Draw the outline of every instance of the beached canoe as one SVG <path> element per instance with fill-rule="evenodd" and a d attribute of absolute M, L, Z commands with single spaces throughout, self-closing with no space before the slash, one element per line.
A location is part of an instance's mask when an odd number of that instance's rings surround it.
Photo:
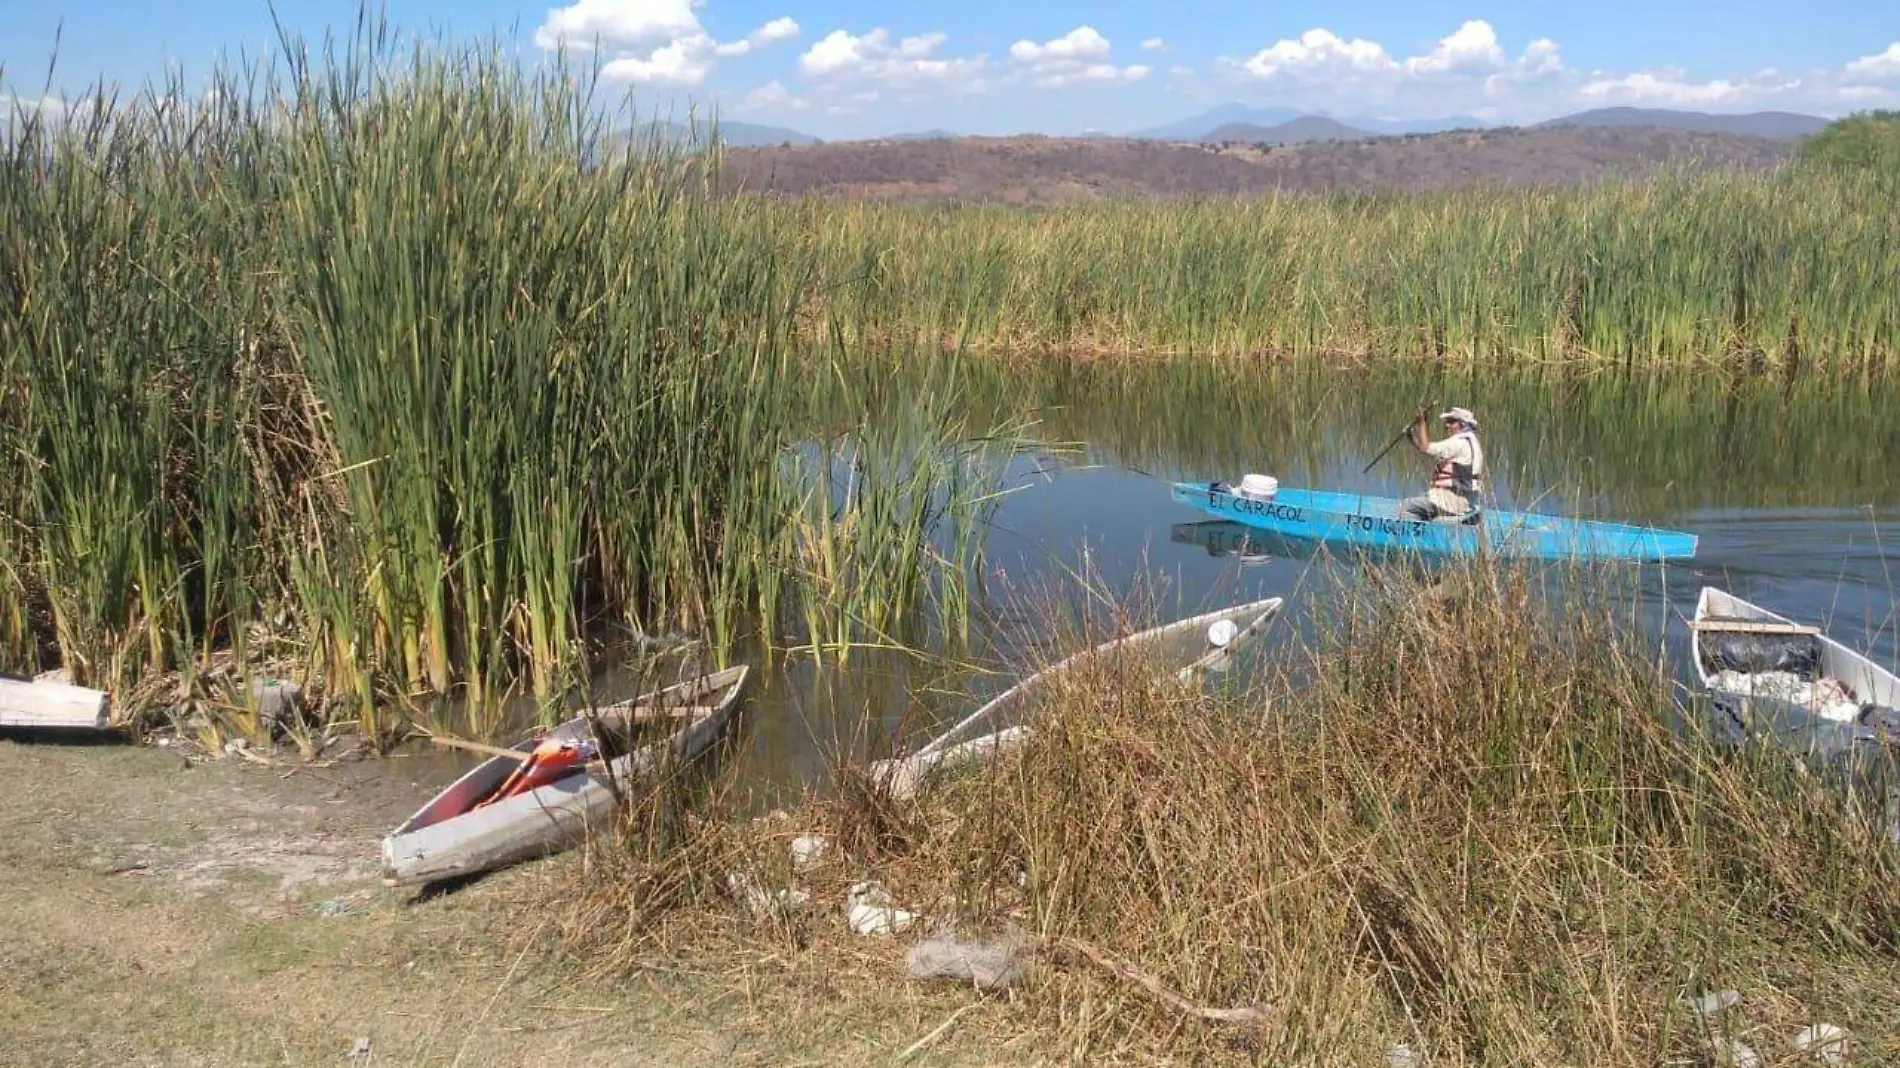
<path fill-rule="evenodd" d="M 1827 752 L 1855 745 L 1900 738 L 1900 680 L 1865 656 L 1828 637 L 1819 628 L 1795 622 L 1717 588 L 1702 588 L 1690 626 L 1692 657 L 1698 675 L 1718 711 L 1727 712 L 1745 731 L 1762 732 L 1783 742 L 1805 736 L 1810 749 Z"/>
<path fill-rule="evenodd" d="M 64 731 L 107 731 L 110 720 L 110 700 L 107 692 L 63 683 L 53 678 L 36 679 L 0 673 L 0 729 Z"/>
<path fill-rule="evenodd" d="M 1400 500 L 1375 496 L 1281 488 L 1269 499 L 1245 497 L 1207 483 L 1174 483 L 1170 498 L 1219 517 L 1302 540 L 1372 549 L 1455 555 L 1483 553 L 1502 557 L 1628 559 L 1672 559 L 1693 557 L 1697 546 L 1696 535 L 1669 530 L 1485 508 L 1477 524 L 1451 520 L 1421 521 L 1400 516 Z"/>
<path fill-rule="evenodd" d="M 693 760 L 711 746 L 733 718 L 749 669 L 741 665 L 686 681 L 627 702 L 599 709 L 593 716 L 602 726 L 603 758 L 562 779 L 479 808 L 474 807 L 498 788 L 523 762 L 510 756 L 494 756 L 457 779 L 383 840 L 383 876 L 390 885 L 425 883 L 479 872 L 566 849 L 607 820 L 616 805 L 614 785 L 637 779 L 670 757 L 681 762 Z M 586 715 L 562 723 L 545 736 L 578 741 L 596 738 Z M 666 731 L 666 737 L 631 748 L 642 731 Z M 525 756 L 542 738 L 529 738 L 512 747 Z"/>
<path fill-rule="evenodd" d="M 1197 633 L 1203 640 L 1175 675 L 1185 680 L 1202 671 L 1223 671 L 1239 651 L 1261 635 L 1283 607 L 1283 598 L 1274 597 L 1201 614 L 1108 641 L 1070 657 L 1019 682 L 912 754 L 872 764 L 872 780 L 886 785 L 894 797 L 911 797 L 929 776 L 948 768 L 1019 746 L 1028 737 L 1029 725 L 1021 723 L 999 726 L 1028 694 L 1067 670 L 1102 657 L 1146 652 L 1174 641 L 1186 642 Z M 965 741 L 954 741 L 986 728 L 989 732 Z"/>

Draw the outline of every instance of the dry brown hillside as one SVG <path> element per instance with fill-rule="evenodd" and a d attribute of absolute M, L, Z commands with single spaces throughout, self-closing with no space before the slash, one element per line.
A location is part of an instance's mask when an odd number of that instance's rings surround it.
<path fill-rule="evenodd" d="M 1421 190 L 1480 184 L 1565 183 L 1648 169 L 1667 163 L 1697 167 L 1766 168 L 1792 156 L 1794 142 L 1659 129 L 1578 127 L 1479 131 L 1268 147 L 1234 143 L 1196 144 L 1143 140 L 1021 137 L 942 140 L 841 142 L 801 147 L 740 148 L 727 151 L 726 181 L 753 191 L 925 200 L 953 199 L 1047 204 L 1096 198 L 1252 194 L 1276 190 L 1368 189 Z"/>

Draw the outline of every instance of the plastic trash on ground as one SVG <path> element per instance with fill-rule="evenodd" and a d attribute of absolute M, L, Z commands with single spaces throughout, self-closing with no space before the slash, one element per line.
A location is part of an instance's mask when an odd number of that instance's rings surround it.
<path fill-rule="evenodd" d="M 795 889 L 781 889 L 775 894 L 769 894 L 749 875 L 739 872 L 730 872 L 727 877 L 727 884 L 734 897 L 755 917 L 789 913 L 805 908 L 809 903 L 809 894 Z"/>
<path fill-rule="evenodd" d="M 1012 933 L 989 938 L 963 938 L 951 932 L 926 938 L 911 949 L 907 955 L 907 972 L 914 979 L 944 978 L 973 984 L 980 990 L 1006 989 L 1014 986 L 1026 978 L 1030 969 L 1030 958 L 1027 943 Z"/>
<path fill-rule="evenodd" d="M 912 927 L 918 918 L 914 913 L 895 907 L 887 892 L 876 882 L 861 882 L 853 885 L 847 895 L 846 918 L 850 930 L 861 935 L 884 934 L 900 934 Z"/>
<path fill-rule="evenodd" d="M 1741 994 L 1734 990 L 1720 990 L 1688 999 L 1690 1006 L 1700 1015 L 1707 1017 L 1716 1016 L 1739 1003 Z"/>
<path fill-rule="evenodd" d="M 1794 1046 L 1800 1051 L 1811 1054 L 1820 1063 L 1831 1065 L 1845 1064 L 1849 1051 L 1849 1034 L 1843 1028 L 1827 1023 L 1817 1023 L 1798 1032 L 1794 1039 Z"/>
<path fill-rule="evenodd" d="M 822 860 L 828 844 L 823 836 L 815 834 L 803 834 L 794 838 L 789 846 L 794 869 L 802 872 Z"/>

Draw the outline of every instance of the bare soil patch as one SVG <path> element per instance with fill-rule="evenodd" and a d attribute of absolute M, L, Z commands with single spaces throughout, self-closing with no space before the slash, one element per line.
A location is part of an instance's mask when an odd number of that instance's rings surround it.
<path fill-rule="evenodd" d="M 548 953 L 544 929 L 583 856 L 571 854 L 501 872 L 447 894 L 383 888 L 377 873 L 377 839 L 425 798 L 432 784 L 408 777 L 402 760 L 366 760 L 323 768 L 265 766 L 235 759 L 204 760 L 153 747 L 30 744 L 0 739 L 0 893 L 10 910 L 0 944 L 0 1062 L 26 1065 L 563 1065 L 832 1064 L 885 1063 L 976 997 L 967 993 L 902 989 L 888 995 L 842 999 L 821 970 L 734 942 L 719 956 L 660 955 L 612 978 L 590 978 Z M 951 1033 L 908 1063 L 998 1063 L 993 1049 L 961 1047 Z"/>
<path fill-rule="evenodd" d="M 856 142 L 728 150 L 723 179 L 734 188 L 779 194 L 908 201 L 954 200 L 1043 205 L 1114 198 L 1226 197 L 1337 190 L 1418 192 L 1479 186 L 1565 185 L 1620 176 L 1638 176 L 1659 168 L 1764 170 L 1793 158 L 1792 141 L 1661 129 L 1567 127 L 1476 131 L 1276 146 L 1242 142 L 1208 143 L 1031 137 Z"/>

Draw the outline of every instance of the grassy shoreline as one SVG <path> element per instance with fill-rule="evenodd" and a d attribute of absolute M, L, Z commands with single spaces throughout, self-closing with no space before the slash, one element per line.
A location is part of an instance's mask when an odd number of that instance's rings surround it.
<path fill-rule="evenodd" d="M 656 792 L 569 889 L 563 948 L 610 974 L 637 974 L 644 959 L 760 943 L 794 960 L 853 961 L 872 976 L 898 974 L 903 953 L 934 933 L 1016 940 L 1029 975 L 965 1027 L 1051 1042 L 1088 1062 L 1370 1064 L 1401 1043 L 1429 1064 L 1724 1064 L 1729 1042 L 1744 1042 L 1773 1063 L 1795 1063 L 1797 1031 L 1825 1022 L 1850 1032 L 1850 1064 L 1880 1064 L 1900 1050 L 1893 976 L 1900 967 L 1900 863 L 1891 798 L 1852 789 L 1782 748 L 1732 749 L 1695 725 L 1671 725 L 1672 679 L 1606 586 L 1574 578 L 1562 611 L 1541 599 L 1529 570 L 1479 566 L 1341 591 L 1321 636 L 1280 662 L 1304 671 L 1210 691 L 1178 685 L 1162 666 L 1109 662 L 1073 670 L 1035 702 L 1034 736 L 1017 752 L 936 781 L 914 800 L 887 796 L 843 765 L 840 791 L 763 822 L 663 818 L 670 805 Z M 840 930 L 847 890 L 877 879 L 918 924 L 899 937 L 853 938 Z M 768 896 L 786 888 L 811 894 L 811 908 L 754 911 L 724 879 L 742 871 Z M 1255 1008 L 1258 1020 L 1203 1020 L 1128 977 L 1138 973 L 1197 1007 Z M 795 865 L 787 848 L 795 835 L 814 833 L 829 843 L 816 865 Z M 1725 989 L 1739 992 L 1738 1005 L 1703 1017 L 1690 1003 Z"/>
<path fill-rule="evenodd" d="M 1536 594 L 1537 573 L 1476 567 L 1340 590 L 1328 627 L 1273 662 L 1305 673 L 1182 687 L 1162 665 L 1120 662 L 1080 667 L 1042 695 L 1029 744 L 1010 758 L 934 781 L 912 801 L 852 788 L 759 820 L 727 817 L 744 784 L 717 781 L 691 804 L 669 783 L 636 797 L 630 820 L 578 852 L 492 874 L 451 894 L 415 898 L 374 885 L 374 838 L 428 791 L 380 762 L 314 768 L 180 759 L 193 750 L 0 744 L 0 782 L 45 792 L 59 822 L 19 805 L 1 853 L 21 923 L 0 939 L 22 1007 L 0 1034 L 20 1048 L 86 1064 L 161 1056 L 204 1064 L 332 1061 L 369 1036 L 379 1058 L 426 1063 L 836 1062 L 921 1055 L 927 1063 L 1375 1064 L 1401 1043 L 1427 1064 L 1721 1064 L 1726 1043 L 1743 1042 L 1773 1064 L 1813 1063 L 1795 1044 L 1800 1029 L 1827 1022 L 1849 1032 L 1848 1066 L 1888 1063 L 1899 1051 L 1900 855 L 1877 808 L 1778 750 L 1732 753 L 1666 723 L 1671 681 L 1608 588 L 1575 586 L 1563 612 Z M 1031 946 L 1027 976 L 1006 995 L 910 976 L 905 955 L 942 923 L 977 938 L 1011 930 Z M 850 886 L 876 879 L 922 921 L 898 937 L 850 935 L 841 912 Z M 728 876 L 811 893 L 812 909 L 754 914 Z M 1201 1020 L 1132 975 L 1201 1007 L 1255 1009 L 1250 1019 Z M 829 844 L 814 866 L 795 866 L 790 841 L 815 831 Z M 1706 1019 L 1689 1002 L 1726 989 L 1740 1001 Z M 51 1023 L 77 1010 L 81 1039 Z"/>

